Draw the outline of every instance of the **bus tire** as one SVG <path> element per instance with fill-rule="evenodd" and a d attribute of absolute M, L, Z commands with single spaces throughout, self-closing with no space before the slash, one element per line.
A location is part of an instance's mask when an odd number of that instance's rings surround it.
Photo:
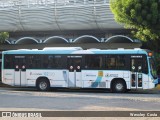
<path fill-rule="evenodd" d="M 50 84 L 48 79 L 46 78 L 40 78 L 37 82 L 36 86 L 38 90 L 43 91 L 48 91 L 50 88 Z"/>
<path fill-rule="evenodd" d="M 117 93 L 122 93 L 126 92 L 126 83 L 122 80 L 118 79 L 118 80 L 113 81 L 112 86 L 111 85 L 112 92 Z"/>

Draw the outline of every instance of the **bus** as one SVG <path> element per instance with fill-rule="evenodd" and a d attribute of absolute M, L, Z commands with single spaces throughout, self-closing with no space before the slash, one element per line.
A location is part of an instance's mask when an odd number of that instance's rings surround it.
<path fill-rule="evenodd" d="M 150 89 L 154 88 L 157 83 L 157 77 L 155 64 L 154 60 L 153 53 L 148 50 L 138 49 L 110 49 L 112 50 L 90 49 L 84 50 L 79 47 L 52 47 L 50 48 L 45 48 L 42 50 L 38 50 L 34 49 L 32 50 L 26 49 L 16 50 L 2 51 L 2 83 L 13 86 L 28 87 L 36 87 L 38 90 L 45 91 L 49 90 L 51 87 L 56 88 L 93 88 L 97 89 L 99 88 L 110 89 L 112 92 L 121 93 L 134 89 Z"/>

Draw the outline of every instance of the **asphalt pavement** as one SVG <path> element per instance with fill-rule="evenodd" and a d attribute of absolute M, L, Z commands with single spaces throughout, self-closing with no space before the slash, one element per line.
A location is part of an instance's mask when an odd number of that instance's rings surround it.
<path fill-rule="evenodd" d="M 132 90 L 129 92 L 143 93 L 145 93 L 143 94 L 147 93 L 160 94 L 160 84 L 158 84 L 155 88 L 147 90 Z M 0 87 L 3 88 L 25 88 L 23 87 L 16 87 L 4 84 L 0 81 Z M 70 89 L 75 91 L 77 89 Z M 65 88 L 65 90 L 66 90 L 66 89 Z"/>

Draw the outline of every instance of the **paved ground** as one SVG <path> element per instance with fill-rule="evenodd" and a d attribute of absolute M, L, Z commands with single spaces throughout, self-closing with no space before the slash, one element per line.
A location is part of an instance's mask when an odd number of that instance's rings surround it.
<path fill-rule="evenodd" d="M 39 92 L 32 88 L 2 88 L 1 86 L 0 91 L 0 108 L 11 109 L 25 109 L 46 110 L 160 110 L 160 91 L 133 91 L 128 93 L 120 94 L 110 93 L 106 91 L 100 90 L 66 90 L 62 89 L 58 90 L 52 90 L 49 92 Z"/>
<path fill-rule="evenodd" d="M 145 111 L 147 110 L 152 111 L 160 111 L 160 91 L 159 86 L 155 89 L 150 90 L 132 91 L 128 93 L 120 94 L 110 93 L 109 91 L 101 90 L 74 90 L 64 89 L 56 90 L 52 89 L 51 91 L 47 92 L 40 92 L 33 88 L 17 88 L 7 87 L 2 85 L 0 88 L 0 111 Z M 75 119 L 82 120 L 89 120 L 91 119 L 91 117 L 88 118 L 84 117 L 80 117 L 82 118 L 77 118 Z M 156 119 L 155 117 L 151 118 L 139 118 L 142 119 L 149 120 Z M 109 118 L 99 118 L 98 119 L 104 120 L 108 119 Z M 58 118 L 54 118 L 55 119 L 57 120 L 62 119 L 62 118 L 62 117 Z M 113 117 L 109 119 L 120 119 L 118 118 L 113 118 Z M 69 120 L 70 118 L 66 117 L 68 118 L 63 118 Z M 98 120 L 96 118 L 92 118 L 94 120 Z M 53 118 L 46 118 L 49 119 L 53 119 Z M 16 118 L 17 120 L 21 118 Z M 116 116 L 116 112 L 115 112 L 115 116 Z M 133 119 L 132 117 L 131 120 Z"/>

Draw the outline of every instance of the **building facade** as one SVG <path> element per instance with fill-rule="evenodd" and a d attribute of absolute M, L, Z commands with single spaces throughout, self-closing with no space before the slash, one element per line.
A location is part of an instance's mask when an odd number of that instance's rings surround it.
<path fill-rule="evenodd" d="M 125 30 L 122 25 L 117 24 L 114 19 L 114 17 L 110 9 L 109 0 L 0 0 L 0 31 L 6 31 L 10 33 L 10 37 L 5 41 L 6 45 L 0 46 L 1 51 L 6 49 L 31 48 L 35 48 L 42 49 L 46 46 L 80 46 L 86 48 L 91 48 L 95 47 L 102 48 L 113 48 L 122 47 L 127 48 L 140 47 L 140 42 L 131 38 L 127 35 L 130 33 L 130 30 Z"/>

